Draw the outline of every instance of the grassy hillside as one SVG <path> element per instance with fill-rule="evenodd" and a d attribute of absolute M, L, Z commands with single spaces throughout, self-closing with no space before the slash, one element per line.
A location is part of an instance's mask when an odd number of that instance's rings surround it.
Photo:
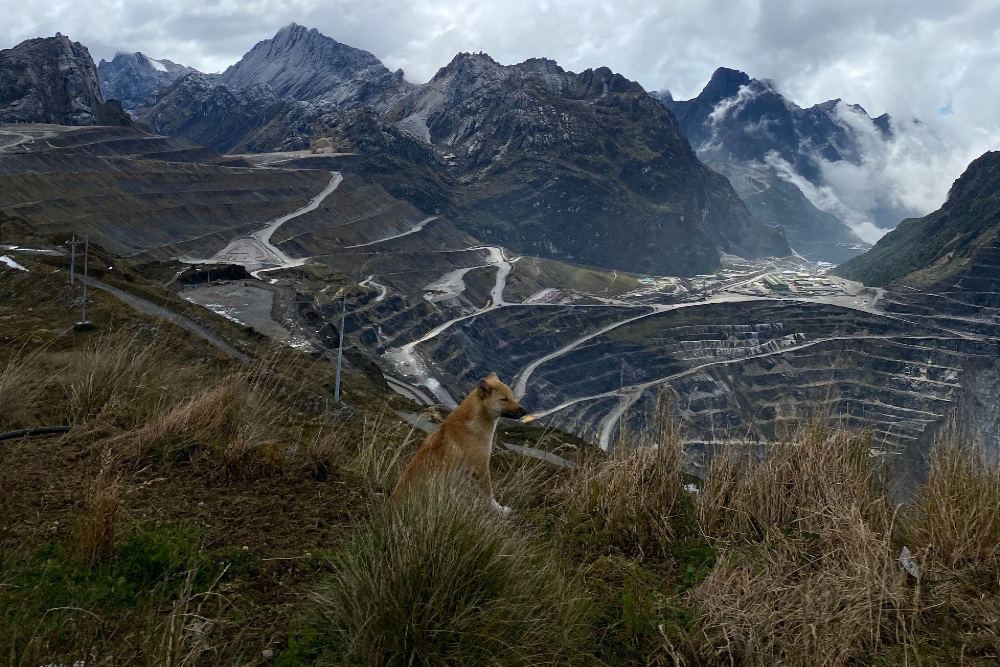
<path fill-rule="evenodd" d="M 937 447 L 926 484 L 911 502 L 898 506 L 889 500 L 887 472 L 869 454 L 868 435 L 807 425 L 763 456 L 736 446 L 720 452 L 701 481 L 684 475 L 680 434 L 664 402 L 655 432 L 625 437 L 611 455 L 563 444 L 557 450 L 579 464 L 567 470 L 505 451 L 493 457 L 497 496 L 516 513 L 505 521 L 452 488 L 433 487 L 399 505 L 385 499 L 420 436 L 391 411 L 409 406 L 352 374 L 345 380 L 347 408 L 331 403 L 331 366 L 295 350 L 272 347 L 206 312 L 202 318 L 252 359 L 242 364 L 172 325 L 134 313 L 101 291 L 93 295 L 93 331 L 73 331 L 80 294 L 66 283 L 65 259 L 18 255 L 28 272 L 0 267 L 0 430 L 61 424 L 73 426 L 68 434 L 0 441 L 0 653 L 8 665 L 93 663 L 162 665 L 437 664 L 831 665 L 996 664 L 1000 611 L 1000 485 L 995 462 L 960 444 Z M 567 439 L 521 427 L 509 436 L 548 450 Z M 178 308 L 182 302 L 131 274 L 133 289 Z M 898 558 L 904 544 L 913 553 L 920 578 L 907 574 Z"/>
<path fill-rule="evenodd" d="M 987 152 L 972 163 L 953 186 L 944 205 L 938 210 L 922 218 L 906 220 L 885 236 L 868 252 L 837 267 L 834 273 L 873 286 L 884 286 L 895 281 L 919 287 L 927 287 L 946 283 L 963 270 L 975 264 L 977 253 L 991 248 L 1000 230 L 1000 192 L 997 187 L 1000 182 L 1000 152 Z"/>

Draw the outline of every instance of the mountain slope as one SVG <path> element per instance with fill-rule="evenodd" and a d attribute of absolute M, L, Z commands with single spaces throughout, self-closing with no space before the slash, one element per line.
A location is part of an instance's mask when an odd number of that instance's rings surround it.
<path fill-rule="evenodd" d="M 0 122 L 50 123 L 77 126 L 108 125 L 131 125 L 131 121 L 117 102 L 105 102 L 99 89 L 96 70 L 87 48 L 58 34 L 54 37 L 26 40 L 12 49 L 0 50 Z"/>
<path fill-rule="evenodd" d="M 186 75 L 199 72 L 192 68 L 176 64 L 168 60 L 159 60 L 153 59 L 140 52 L 131 54 L 117 53 L 111 62 L 102 59 L 97 67 L 100 88 L 105 98 L 118 100 L 125 109 L 135 109 L 142 105 L 155 90 L 167 86 Z"/>
<path fill-rule="evenodd" d="M 357 172 L 428 213 L 443 212 L 469 234 L 535 255 L 645 273 L 694 274 L 718 268 L 720 251 L 750 257 L 790 254 L 787 243 L 779 229 L 758 224 L 724 178 L 706 168 L 692 152 L 672 115 L 637 84 L 604 68 L 576 74 L 564 71 L 552 61 L 539 59 L 504 67 L 483 54 L 460 54 L 424 86 L 408 86 L 368 55 L 294 24 L 256 47 L 213 86 L 203 79 L 188 76 L 156 96 L 154 105 L 137 114 L 157 131 L 183 137 L 222 151 L 269 151 L 307 148 L 315 137 L 354 147 L 363 157 Z M 332 62 L 325 78 L 316 78 L 316 62 Z M 376 97 L 357 91 L 381 91 Z M 295 65 L 308 56 L 310 64 Z"/>
<path fill-rule="evenodd" d="M 189 74 L 168 87 L 157 91 L 147 100 L 152 106 L 135 111 L 136 118 L 148 124 L 155 132 L 182 138 L 223 153 L 238 150 L 271 122 L 282 115 L 292 103 L 280 100 L 267 85 L 259 84 L 246 88 L 233 88 L 213 85 L 201 74 Z M 294 134 L 291 127 L 287 127 L 284 138 Z"/>
<path fill-rule="evenodd" d="M 922 287 L 969 289 L 979 292 L 1000 292 L 1000 152 L 988 152 L 971 163 L 965 172 L 954 182 L 944 206 L 925 217 L 906 220 L 879 241 L 870 251 L 838 267 L 836 271 L 839 275 L 871 285 L 882 286 L 895 282 Z"/>
<path fill-rule="evenodd" d="M 799 254 L 813 261 L 823 261 L 838 264 L 856 256 L 871 246 L 861 241 L 838 217 L 814 207 L 796 185 L 785 180 L 767 166 L 753 163 L 739 164 L 732 162 L 711 165 L 714 169 L 725 175 L 755 218 L 763 224 L 781 226 L 784 230 L 790 246 Z"/>
<path fill-rule="evenodd" d="M 780 232 L 756 222 L 725 180 L 698 161 L 673 117 L 637 84 L 605 68 L 574 74 L 549 60 L 537 59 L 502 67 L 485 54 L 460 54 L 383 119 L 410 137 L 396 138 L 370 148 L 387 158 L 402 143 L 418 144 L 408 150 L 426 153 L 425 164 L 455 186 L 450 201 L 459 212 L 454 215 L 456 224 L 481 238 L 499 242 L 522 252 L 641 272 L 691 274 L 718 267 L 718 250 L 746 256 L 788 255 L 787 244 Z"/>

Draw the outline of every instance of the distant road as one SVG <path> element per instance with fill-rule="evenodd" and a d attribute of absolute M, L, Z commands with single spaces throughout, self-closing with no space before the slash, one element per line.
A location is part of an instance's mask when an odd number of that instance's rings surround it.
<path fill-rule="evenodd" d="M 111 294 L 123 302 L 144 313 L 167 320 L 187 330 L 208 342 L 229 356 L 244 362 L 251 361 L 248 357 L 220 338 L 186 317 L 141 298 L 97 280 L 88 277 L 78 276 L 80 280 L 85 282 L 90 286 L 100 289 Z"/>

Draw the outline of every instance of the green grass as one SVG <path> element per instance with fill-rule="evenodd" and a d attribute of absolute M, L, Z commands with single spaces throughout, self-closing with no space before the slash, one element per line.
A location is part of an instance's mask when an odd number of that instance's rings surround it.
<path fill-rule="evenodd" d="M 586 603 L 537 540 L 518 530 L 483 503 L 452 488 L 454 480 L 446 480 L 376 510 L 331 561 L 332 573 L 313 587 L 310 619 L 302 643 L 289 646 L 292 655 L 304 644 L 312 644 L 318 664 L 355 665 L 550 665 L 579 664 L 585 660 L 587 643 Z"/>
<path fill-rule="evenodd" d="M 63 659 L 70 663 L 98 651 L 126 657 L 128 649 L 143 651 L 150 635 L 149 625 L 169 614 L 172 603 L 183 595 L 198 595 L 209 591 L 226 568 L 224 561 L 200 550 L 201 535 L 194 526 L 183 524 L 155 524 L 151 522 L 137 525 L 121 539 L 111 558 L 101 565 L 92 568 L 78 561 L 67 546 L 58 542 L 51 542 L 24 560 L 8 552 L 0 556 L 0 654 L 8 664 L 38 664 Z"/>

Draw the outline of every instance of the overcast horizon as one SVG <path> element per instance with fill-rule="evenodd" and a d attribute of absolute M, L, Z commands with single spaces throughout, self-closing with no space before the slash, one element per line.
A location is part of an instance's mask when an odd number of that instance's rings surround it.
<path fill-rule="evenodd" d="M 677 100 L 695 97 L 718 66 L 742 70 L 755 78 L 773 80 L 781 93 L 803 108 L 834 98 L 862 105 L 872 117 L 888 112 L 906 134 L 858 173 L 838 176 L 853 207 L 863 214 L 862 200 L 883 197 L 899 199 L 915 212 L 926 213 L 940 205 L 952 181 L 983 151 L 1000 147 L 1000 123 L 994 115 L 1000 90 L 1000 4 L 986 0 L 956 0 L 945 5 L 936 0 L 844 0 L 822 6 L 790 0 L 706 0 L 700 3 L 584 0 L 457 0 L 371 1 L 177 0 L 173 2 L 94 0 L 85 3 L 50 0 L 43 10 L 32 12 L 10 0 L 0 0 L 7 22 L 0 29 L 0 48 L 10 48 L 26 39 L 62 33 L 88 47 L 95 61 L 137 51 L 209 72 L 222 71 L 254 46 L 292 21 L 375 55 L 391 69 L 402 68 L 410 82 L 423 83 L 461 51 L 484 51 L 504 65 L 535 57 L 549 57 L 571 72 L 606 66 L 653 91 L 669 89 Z M 914 133 L 912 118 L 925 124 Z M 872 190 L 887 187 L 891 195 Z"/>

